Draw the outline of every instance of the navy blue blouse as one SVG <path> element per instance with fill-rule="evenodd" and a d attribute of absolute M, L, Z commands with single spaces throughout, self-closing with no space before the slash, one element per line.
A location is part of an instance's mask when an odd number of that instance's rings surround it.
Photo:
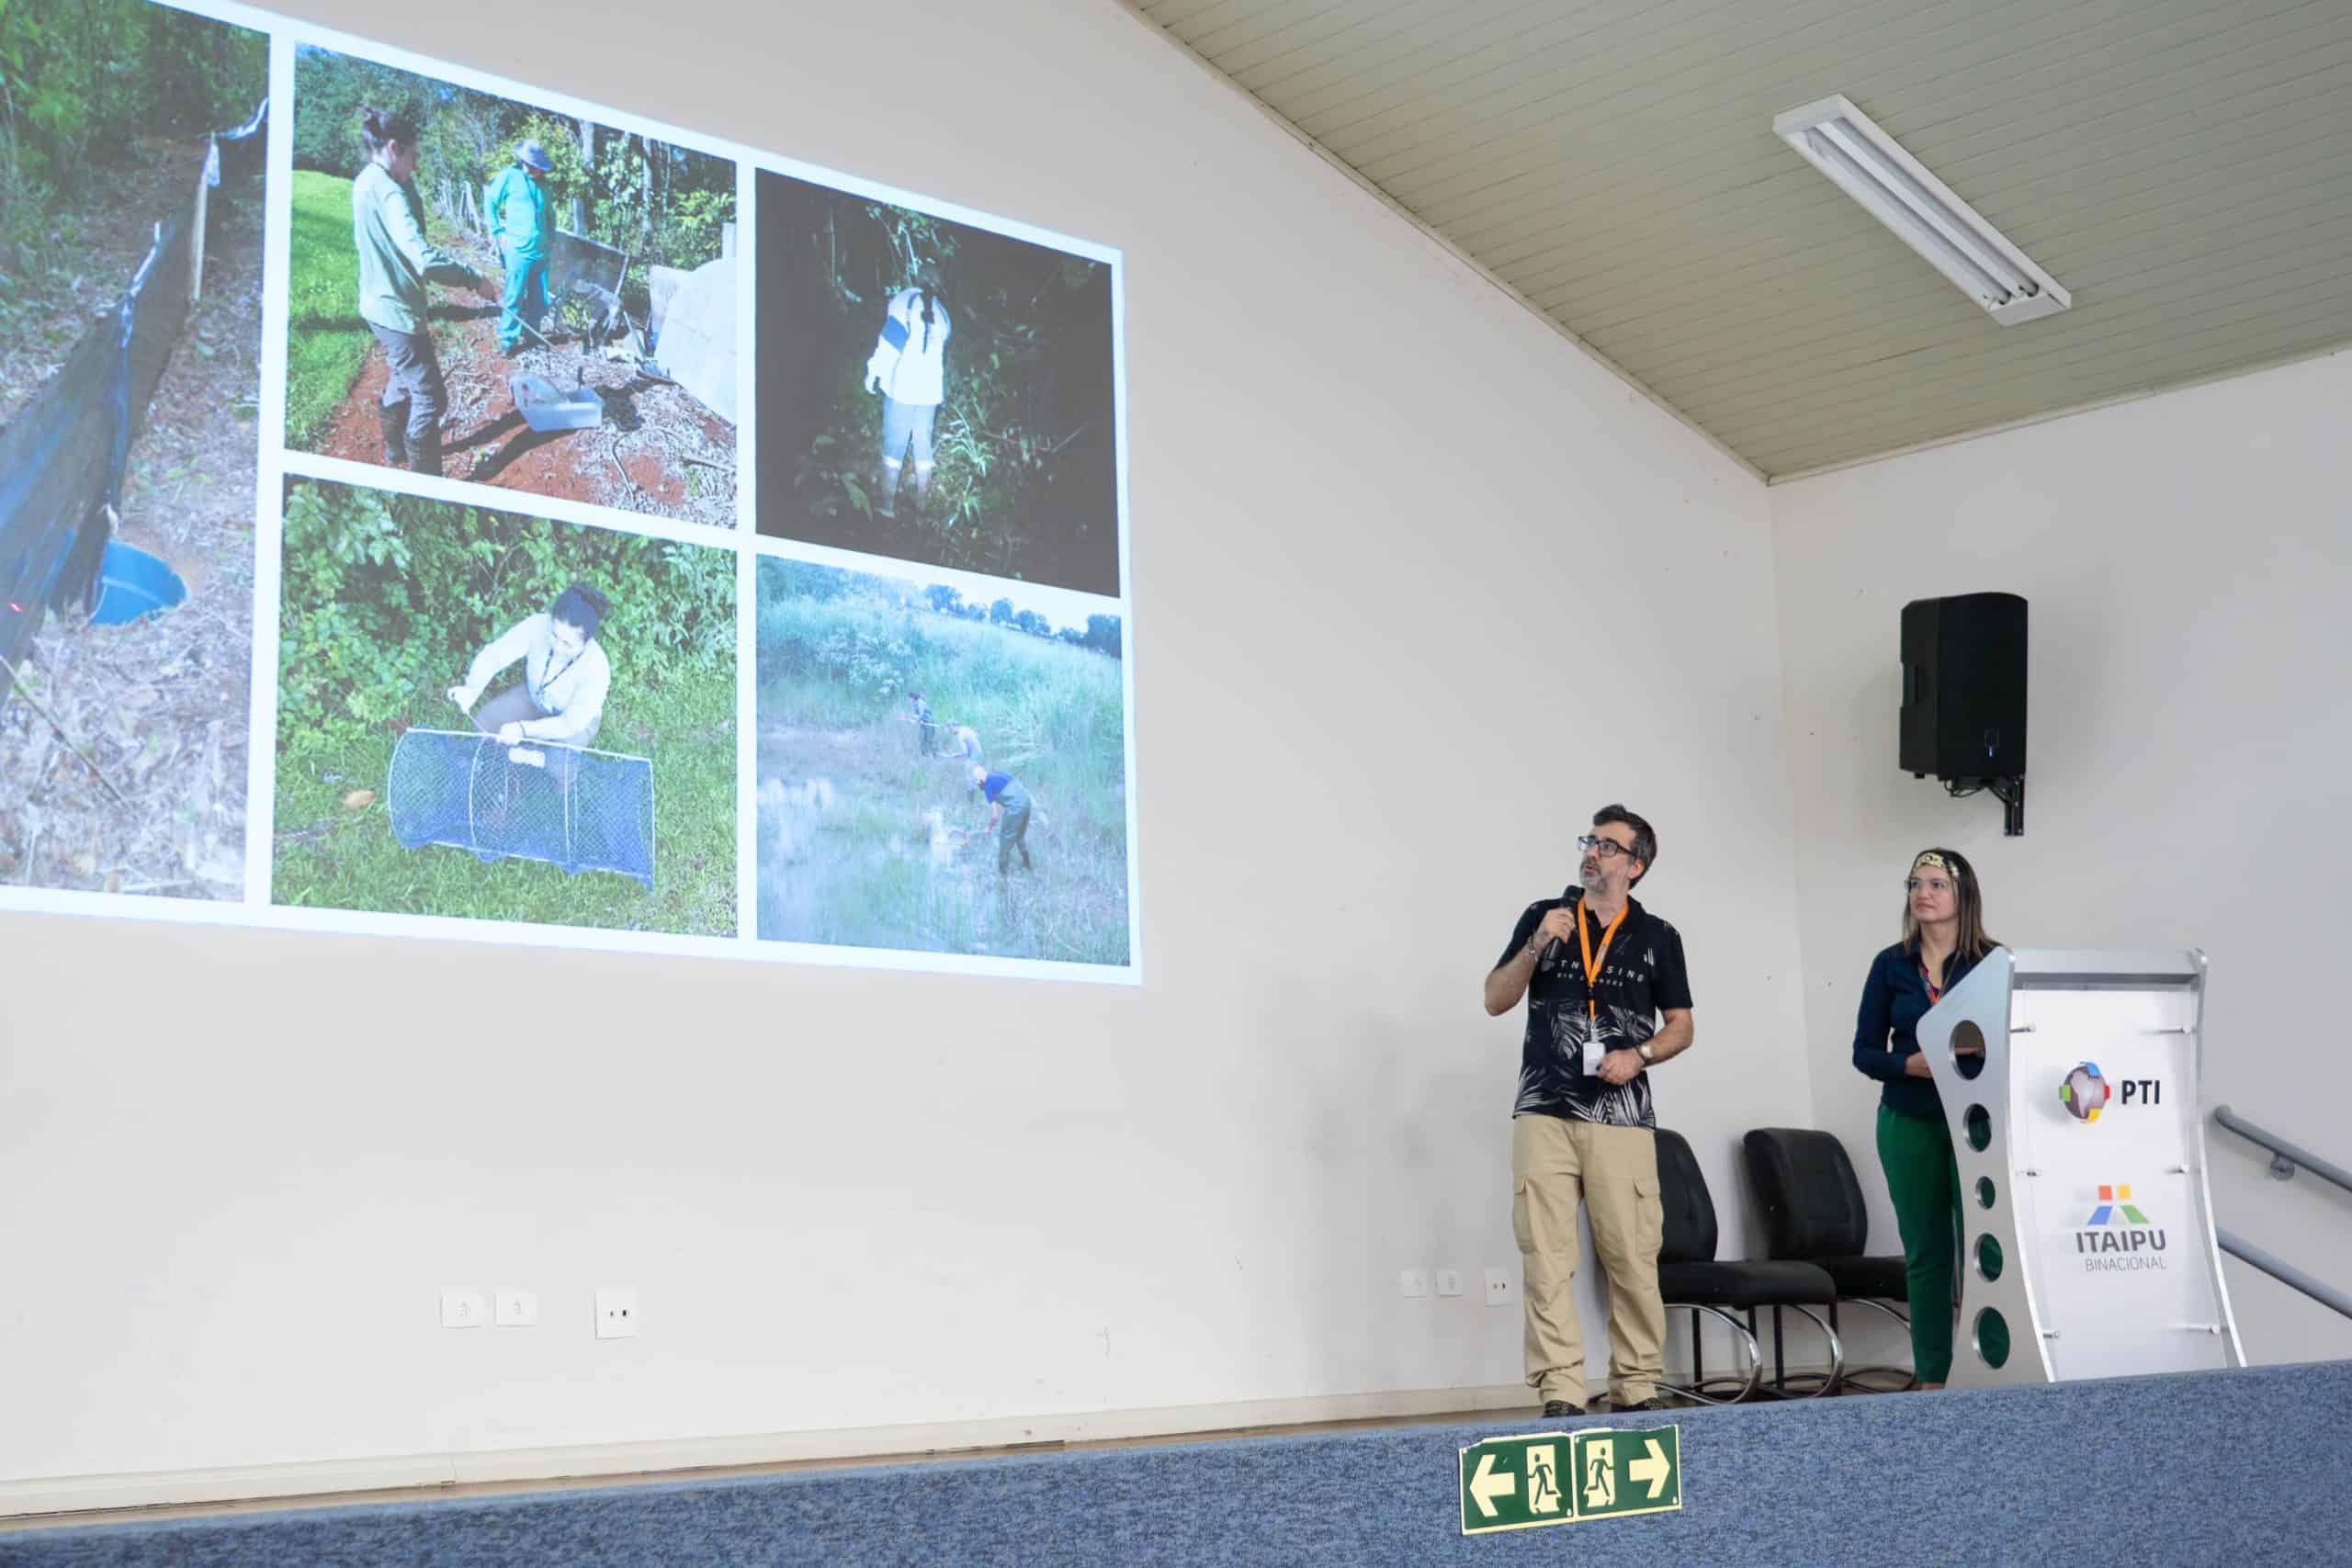
<path fill-rule="evenodd" d="M 1915 1027 L 1931 1005 L 1916 943 L 1896 943 L 1877 953 L 1861 993 L 1853 1047 L 1853 1063 L 1858 1071 L 1883 1082 L 1882 1105 L 1906 1114 L 1941 1121 L 1944 1113 L 1933 1078 L 1907 1076 L 1904 1063 L 1918 1050 Z M 1973 968 L 1978 961 L 1955 953 L 1947 958 L 1939 991 L 1948 990 Z"/>

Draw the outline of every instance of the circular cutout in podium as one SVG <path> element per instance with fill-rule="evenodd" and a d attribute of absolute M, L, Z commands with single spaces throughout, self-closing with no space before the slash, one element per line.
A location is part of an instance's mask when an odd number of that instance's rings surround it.
<path fill-rule="evenodd" d="M 1997 1369 L 2004 1365 L 2008 1358 L 2011 1347 L 2008 1326 L 1999 1310 L 1988 1307 L 1981 1310 L 1975 1318 L 1972 1338 L 1975 1354 L 1988 1366 Z"/>
<path fill-rule="evenodd" d="M 1989 1110 L 1980 1103 L 1971 1105 L 1964 1114 L 1963 1124 L 1966 1140 L 1974 1151 L 1983 1152 L 1988 1148 L 1992 1138 L 1992 1128 Z"/>
<path fill-rule="evenodd" d="M 1986 1061 L 1984 1034 L 1974 1021 L 1963 1020 L 1954 1026 L 1951 1038 L 1953 1068 L 1962 1079 L 1974 1079 L 1983 1072 Z"/>
<path fill-rule="evenodd" d="M 2005 1259 L 2000 1244 L 1996 1237 L 1988 1234 L 1980 1236 L 1974 1250 L 1977 1271 L 1983 1279 L 1988 1282 L 1997 1280 L 2003 1270 Z"/>
<path fill-rule="evenodd" d="M 1990 1210 L 1994 1205 L 1996 1199 L 1996 1187 L 1990 1177 L 1980 1177 L 1976 1183 L 1976 1196 L 1981 1208 Z"/>

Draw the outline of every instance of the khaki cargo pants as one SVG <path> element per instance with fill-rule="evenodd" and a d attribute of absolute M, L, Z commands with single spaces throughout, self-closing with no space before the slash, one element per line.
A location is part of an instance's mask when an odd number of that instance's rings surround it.
<path fill-rule="evenodd" d="M 1577 1217 L 1580 1201 L 1586 1208 L 1609 1290 L 1610 1395 L 1620 1407 L 1652 1398 L 1661 1376 L 1666 1317 L 1657 1270 L 1663 1224 L 1654 1133 L 1646 1129 L 1611 1126 L 1525 1113 L 1513 1119 L 1513 1224 L 1523 1268 L 1526 1380 L 1545 1402 L 1563 1399 L 1581 1408 L 1586 1397 L 1586 1359 L 1572 1288 L 1580 1248 Z"/>

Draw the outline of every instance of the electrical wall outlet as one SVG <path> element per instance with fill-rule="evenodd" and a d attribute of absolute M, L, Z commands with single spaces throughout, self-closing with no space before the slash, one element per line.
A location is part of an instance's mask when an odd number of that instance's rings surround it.
<path fill-rule="evenodd" d="M 599 1288 L 595 1292 L 597 1338 L 604 1339 L 638 1337 L 639 1331 L 638 1292 L 632 1288 Z"/>
<path fill-rule="evenodd" d="M 441 1325 L 447 1328 L 466 1328 L 482 1325 L 486 1319 L 483 1297 L 480 1292 L 446 1288 L 441 1293 Z"/>
<path fill-rule="evenodd" d="M 502 1326 L 520 1326 L 536 1325 L 537 1319 L 537 1299 L 535 1292 L 519 1291 L 502 1291 L 495 1294 L 495 1323 Z"/>
<path fill-rule="evenodd" d="M 1510 1274 L 1505 1269 L 1490 1267 L 1485 1270 L 1485 1303 L 1491 1308 L 1513 1305 L 1518 1292 Z"/>
<path fill-rule="evenodd" d="M 1464 1292 L 1461 1271 L 1454 1269 L 1447 1269 L 1438 1270 L 1435 1275 L 1435 1287 L 1437 1294 L 1442 1297 L 1458 1297 Z"/>
<path fill-rule="evenodd" d="M 1399 1278 L 1401 1294 L 1407 1298 L 1416 1298 L 1426 1297 L 1430 1292 L 1430 1282 L 1427 1271 L 1419 1269 L 1408 1269 L 1401 1271 Z"/>

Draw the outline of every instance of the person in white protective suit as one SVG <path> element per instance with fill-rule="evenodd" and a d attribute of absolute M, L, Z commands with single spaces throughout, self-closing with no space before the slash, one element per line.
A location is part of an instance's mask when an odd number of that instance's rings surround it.
<path fill-rule="evenodd" d="M 933 423 L 944 395 L 945 351 L 954 326 L 939 292 L 938 273 L 926 266 L 914 284 L 892 296 L 886 308 L 883 323 L 866 367 L 865 388 L 884 398 L 881 443 L 873 479 L 878 513 L 893 518 L 909 453 L 911 449 L 913 499 L 918 513 L 925 503 L 933 471 Z"/>

